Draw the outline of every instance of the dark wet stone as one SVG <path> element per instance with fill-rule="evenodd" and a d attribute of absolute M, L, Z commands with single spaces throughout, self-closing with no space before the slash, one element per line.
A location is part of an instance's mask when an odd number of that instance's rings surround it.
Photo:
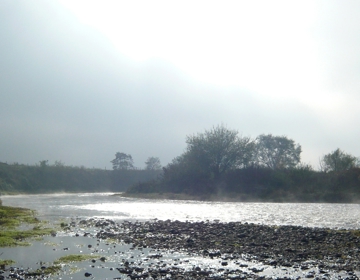
<path fill-rule="evenodd" d="M 340 231 L 317 228 L 306 228 L 295 226 L 269 226 L 235 222 L 228 223 L 164 221 L 131 222 L 127 221 L 117 224 L 112 221 L 103 219 L 99 220 L 93 219 L 87 223 L 97 227 L 96 238 L 101 239 L 112 238 L 128 244 L 132 244 L 131 250 L 142 250 L 142 248 L 148 248 L 164 250 L 170 250 L 219 259 L 219 264 L 235 262 L 241 267 L 240 260 L 251 261 L 253 260 L 270 266 L 300 268 L 305 275 L 307 269 L 315 269 L 317 274 L 307 273 L 306 275 L 317 277 L 326 277 L 325 272 L 345 270 L 350 273 L 360 267 L 360 237 L 350 231 Z M 167 267 L 159 269 L 163 260 L 159 260 L 158 268 L 153 271 L 148 270 L 148 277 L 158 278 L 171 276 L 171 280 L 181 277 L 185 279 L 219 279 L 223 276 L 228 279 L 241 279 L 246 273 L 220 270 L 220 278 L 208 277 L 204 275 L 211 270 L 203 269 L 199 270 L 193 267 L 191 271 L 186 272 Z M 124 262 L 124 268 L 119 268 L 133 279 L 139 278 L 144 272 L 136 271 L 137 265 Z M 159 259 L 163 257 L 160 253 L 147 255 L 145 259 Z M 251 274 L 256 273 L 247 268 L 249 279 L 260 279 L 259 275 Z M 202 271 L 206 272 L 200 277 Z M 165 276 L 165 272 L 170 275 Z M 309 260 L 313 260 L 310 264 Z"/>
<path fill-rule="evenodd" d="M 160 254 L 152 254 L 154 255 L 150 255 L 147 257 L 152 258 L 160 258 L 163 256 Z"/>
<path fill-rule="evenodd" d="M 261 268 L 257 268 L 255 267 L 250 269 L 255 273 L 258 273 L 263 271 L 265 269 Z"/>

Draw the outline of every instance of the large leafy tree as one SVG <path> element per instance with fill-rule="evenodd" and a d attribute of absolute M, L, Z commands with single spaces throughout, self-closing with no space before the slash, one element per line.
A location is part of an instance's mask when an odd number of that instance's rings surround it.
<path fill-rule="evenodd" d="M 265 166 L 273 169 L 290 168 L 294 167 L 300 163 L 301 146 L 285 136 L 274 136 L 271 134 L 267 135 L 263 134 L 258 136 L 256 140 L 256 149 L 255 160 L 257 164 Z"/>
<path fill-rule="evenodd" d="M 146 160 L 145 165 L 146 165 L 145 168 L 147 170 L 160 170 L 161 168 L 161 163 L 159 158 L 157 157 L 150 157 Z"/>
<path fill-rule="evenodd" d="M 209 130 L 205 130 L 205 132 L 194 135 L 186 136 L 187 149 L 182 158 L 182 160 L 190 162 L 192 166 L 196 166 L 204 172 L 213 174 L 212 175 L 216 178 L 232 169 L 248 165 L 251 161 L 253 149 L 253 141 L 248 137 L 240 137 L 237 131 L 228 129 L 225 125 L 218 125 Z"/>
<path fill-rule="evenodd" d="M 320 160 L 320 169 L 325 172 L 330 171 L 342 171 L 350 169 L 359 166 L 359 159 L 356 157 L 351 155 L 344 152 L 338 148 L 330 153 L 323 156 Z"/>
<path fill-rule="evenodd" d="M 116 170 L 122 169 L 123 170 L 134 169 L 132 155 L 119 152 L 118 151 L 115 155 L 115 160 L 114 158 L 111 162 L 113 165 L 113 169 Z"/>

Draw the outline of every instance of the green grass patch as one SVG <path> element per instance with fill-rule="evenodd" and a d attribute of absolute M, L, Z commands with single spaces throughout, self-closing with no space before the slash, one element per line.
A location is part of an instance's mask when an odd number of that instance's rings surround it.
<path fill-rule="evenodd" d="M 62 268 L 61 267 L 60 265 L 55 265 L 47 267 L 43 269 L 41 269 L 41 268 L 34 271 L 28 273 L 27 276 L 36 277 L 36 276 L 47 275 L 52 275 L 60 273 Z"/>
<path fill-rule="evenodd" d="M 27 241 L 28 239 L 39 238 L 45 235 L 49 235 L 55 232 L 52 228 L 43 228 L 43 223 L 36 218 L 33 210 L 22 208 L 16 207 L 0 206 L 0 247 L 4 247 L 23 246 L 30 245 Z M 17 228 L 21 225 L 25 225 L 34 225 L 32 229 L 21 230 Z M 29 228 L 29 226 L 25 227 Z"/>
<path fill-rule="evenodd" d="M 82 254 L 72 254 L 74 255 L 69 255 L 61 257 L 53 263 L 56 264 L 63 264 L 75 262 L 79 262 L 93 259 L 97 259 L 100 257 L 96 255 Z"/>
<path fill-rule="evenodd" d="M 15 239 L 10 236 L 1 236 L 5 234 L 1 233 L 0 232 L 0 247 L 7 247 L 24 246 L 30 246 L 31 244 L 29 242 L 21 241 Z"/>
<path fill-rule="evenodd" d="M 22 223 L 35 224 L 41 222 L 35 217 L 35 213 L 33 210 L 22 208 L 16 207 L 0 206 L 0 227 L 10 228 L 14 228 L 18 226 Z"/>
<path fill-rule="evenodd" d="M 58 260 L 54 261 L 53 265 L 46 267 L 37 269 L 37 270 L 28 273 L 27 276 L 36 277 L 36 276 L 51 275 L 60 274 L 62 270 L 62 265 L 71 263 L 84 261 L 93 259 L 97 259 L 100 257 L 96 255 L 80 254 L 72 254 L 74 255 L 69 255 L 61 257 Z M 80 270 L 76 267 L 72 267 L 70 272 L 74 273 Z"/>
<path fill-rule="evenodd" d="M 0 234 L 0 247 L 4 247 L 23 246 L 30 245 L 26 240 L 33 238 L 43 237 L 41 236 L 49 235 L 54 233 L 54 230 L 50 228 L 46 228 L 34 227 L 33 229 L 29 230 L 9 230 L 1 231 Z"/>
<path fill-rule="evenodd" d="M 57 243 L 48 241 L 44 243 L 44 245 L 53 247 L 57 247 L 60 245 Z"/>
<path fill-rule="evenodd" d="M 69 227 L 69 225 L 67 223 L 63 222 L 61 222 L 60 225 L 61 228 Z"/>
<path fill-rule="evenodd" d="M 351 231 L 353 234 L 354 235 L 358 237 L 360 237 L 360 230 L 351 230 Z"/>
<path fill-rule="evenodd" d="M 3 268 L 6 266 L 11 265 L 15 263 L 15 261 L 11 260 L 4 260 L 0 259 L 0 267 Z"/>

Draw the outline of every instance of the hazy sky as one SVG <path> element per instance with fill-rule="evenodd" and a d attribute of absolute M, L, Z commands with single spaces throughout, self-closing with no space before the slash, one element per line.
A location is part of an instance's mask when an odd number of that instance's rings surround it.
<path fill-rule="evenodd" d="M 136 167 L 143 167 L 148 156 L 158 156 L 164 166 L 185 150 L 185 135 L 201 132 L 222 123 L 246 136 L 255 137 L 262 134 L 286 135 L 302 146 L 302 161 L 318 168 L 319 157 L 338 148 L 360 157 L 360 0 L 290 1 L 143 1 L 3 0 L 0 4 L 0 162 L 34 164 L 42 160 L 60 160 L 68 165 L 109 168 L 116 151 L 132 154 Z"/>

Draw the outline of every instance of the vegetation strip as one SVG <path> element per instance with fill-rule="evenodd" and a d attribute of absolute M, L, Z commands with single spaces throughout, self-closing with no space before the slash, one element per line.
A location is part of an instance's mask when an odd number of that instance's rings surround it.
<path fill-rule="evenodd" d="M 78 254 L 71 254 L 73 255 L 69 255 L 61 257 L 58 260 L 54 261 L 54 264 L 62 264 L 75 262 L 79 262 L 94 259 L 99 258 L 101 257 L 96 255 Z"/>
<path fill-rule="evenodd" d="M 30 245 L 27 241 L 32 238 L 46 235 L 55 234 L 54 228 L 42 228 L 43 223 L 36 218 L 34 211 L 23 208 L 0 206 L 0 247 L 8 247 Z M 94 259 L 99 259 L 104 262 L 106 258 L 95 255 L 83 254 L 73 254 L 61 257 L 53 262 L 53 264 L 48 267 L 44 266 L 33 271 L 29 270 L 20 272 L 21 275 L 25 275 L 27 277 L 40 277 L 48 275 L 52 275 L 60 273 L 62 269 L 62 264 L 66 264 Z M 6 260 L 0 259 L 0 269 L 5 269 L 5 267 L 14 264 L 15 260 Z M 22 230 L 16 228 L 20 226 L 25 227 L 27 225 L 33 228 Z M 60 226 L 67 226 L 64 222 Z"/>
<path fill-rule="evenodd" d="M 33 211 L 28 209 L 22 208 L 10 207 L 4 206 L 0 206 L 0 247 L 23 246 L 30 245 L 27 241 L 28 239 L 41 236 L 53 234 L 55 233 L 54 229 L 50 228 L 44 228 L 41 221 L 36 218 Z M 23 224 L 26 224 L 33 228 L 21 230 L 15 228 Z"/>
<path fill-rule="evenodd" d="M 313 167 L 300 161 L 301 146 L 285 136 L 261 135 L 254 139 L 238 135 L 238 131 L 229 129 L 223 125 L 218 125 L 202 133 L 187 136 L 186 141 L 187 146 L 184 152 L 163 168 L 163 174 L 156 179 L 138 183 L 130 187 L 126 192 L 128 196 L 147 197 L 160 196 L 163 194 L 188 195 L 207 200 L 257 201 L 268 202 L 327 202 L 358 203 L 360 199 L 360 163 L 359 159 L 338 149 L 322 157 L 320 161 L 321 165 L 320 171 L 315 171 Z"/>
<path fill-rule="evenodd" d="M 2 269 L 6 266 L 8 266 L 14 264 L 14 261 L 12 260 L 4 260 L 0 259 L 0 268 L 2 268 Z"/>

